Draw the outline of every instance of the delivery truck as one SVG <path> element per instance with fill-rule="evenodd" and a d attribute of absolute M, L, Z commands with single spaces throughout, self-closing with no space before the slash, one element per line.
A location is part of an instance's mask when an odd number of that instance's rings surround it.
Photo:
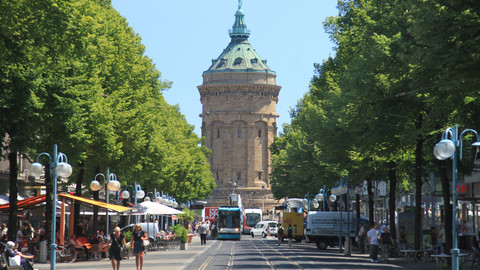
<path fill-rule="evenodd" d="M 292 236 L 297 242 L 301 242 L 304 237 L 304 213 L 288 212 L 284 212 L 283 214 L 282 225 L 284 228 L 284 237 L 288 236 L 287 235 L 287 228 L 292 225 Z"/>
<path fill-rule="evenodd" d="M 354 212 L 343 212 L 309 211 L 307 217 L 306 228 L 305 233 L 307 241 L 316 243 L 318 249 L 326 249 L 329 245 L 330 247 L 339 246 L 340 235 L 343 242 L 347 237 L 351 237 L 351 243 L 353 243 L 358 230 L 359 230 L 359 223 L 364 222 L 368 222 L 368 220 L 364 217 L 357 220 L 356 213 Z"/>

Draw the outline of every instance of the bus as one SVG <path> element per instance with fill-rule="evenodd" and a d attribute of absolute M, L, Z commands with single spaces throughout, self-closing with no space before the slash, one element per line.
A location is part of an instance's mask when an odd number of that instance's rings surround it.
<path fill-rule="evenodd" d="M 244 220 L 243 233 L 246 234 L 250 234 L 251 229 L 259 222 L 262 221 L 262 210 L 257 208 L 248 208 L 244 210 Z"/>
<path fill-rule="evenodd" d="M 218 232 L 217 239 L 221 240 L 228 239 L 240 240 L 243 223 L 242 209 L 239 207 L 219 207 L 218 212 Z"/>

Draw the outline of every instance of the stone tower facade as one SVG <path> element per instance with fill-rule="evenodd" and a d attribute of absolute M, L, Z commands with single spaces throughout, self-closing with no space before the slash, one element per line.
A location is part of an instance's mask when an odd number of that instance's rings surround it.
<path fill-rule="evenodd" d="M 276 74 L 266 64 L 266 60 L 260 58 L 248 41 L 250 33 L 244 22 L 244 14 L 241 8 L 241 0 L 235 15 L 235 23 L 229 33 L 231 41 L 218 58 L 212 60 L 211 66 L 203 74 L 203 84 L 198 87 L 203 107 L 202 112 L 202 134 L 205 138 L 205 145 L 213 151 L 209 159 L 212 172 L 217 184 L 217 188 L 207 200 L 209 206 L 223 206 L 231 204 L 230 194 L 240 194 L 244 208 L 257 208 L 270 210 L 279 203 L 273 199 L 270 188 L 269 179 L 271 156 L 268 146 L 272 143 L 277 131 L 276 121 L 277 117 L 276 108 L 280 86 L 276 85 Z"/>

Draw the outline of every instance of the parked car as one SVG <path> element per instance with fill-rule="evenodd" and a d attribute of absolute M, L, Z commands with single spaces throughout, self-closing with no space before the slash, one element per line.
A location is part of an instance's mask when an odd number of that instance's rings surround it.
<path fill-rule="evenodd" d="M 277 236 L 278 225 L 278 221 L 262 221 L 258 223 L 252 228 L 250 233 L 252 237 L 259 236 L 266 237 L 269 232 L 271 236 Z"/>

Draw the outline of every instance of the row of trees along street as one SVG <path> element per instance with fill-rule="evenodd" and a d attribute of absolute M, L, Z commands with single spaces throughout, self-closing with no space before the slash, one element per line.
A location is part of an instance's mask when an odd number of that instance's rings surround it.
<path fill-rule="evenodd" d="M 320 64 L 315 64 L 315 72 L 309 90 L 291 112 L 291 123 L 284 126 L 284 132 L 270 145 L 273 154 L 272 175 L 272 188 L 275 198 L 302 197 L 308 192 L 317 191 L 325 185 L 332 187 L 343 176 L 349 175 L 349 179 L 355 186 L 367 179 L 370 188 L 373 180 L 387 180 L 390 189 L 389 224 L 395 224 L 395 211 L 396 194 L 415 192 L 416 207 L 415 236 L 415 249 L 420 249 L 421 215 L 421 190 L 429 172 L 433 171 L 442 183 L 446 231 L 452 231 L 452 208 L 450 198 L 452 167 L 450 159 L 439 161 L 434 158 L 433 149 L 446 127 L 458 125 L 460 129 L 480 129 L 480 52 L 480 2 L 472 0 L 447 1 L 443 0 L 420 1 L 414 0 L 342 0 L 338 2 L 339 15 L 325 19 L 324 26 L 334 44 L 334 55 Z M 475 139 L 471 136 L 465 138 L 463 158 L 459 165 L 459 171 L 462 175 L 471 173 L 473 152 L 468 146 Z M 369 219 L 373 220 L 372 194 L 369 187 Z M 452 247 L 452 234 L 447 234 L 447 251 Z M 393 236 L 396 228 L 391 226 Z"/>
<path fill-rule="evenodd" d="M 48 0 L 36 1 L 20 0 L 0 2 L 0 132 L 2 139 L 2 149 L 10 163 L 10 197 L 9 228 L 15 228 L 17 221 L 17 154 L 24 154 L 32 159 L 42 152 L 48 152 L 56 143 L 67 156 L 75 171 L 67 183 L 76 185 L 76 195 L 90 196 L 88 186 L 94 175 L 108 167 L 116 174 L 123 187 L 136 181 L 145 191 L 163 190 L 181 202 L 208 196 L 215 186 L 207 160 L 209 153 L 177 107 L 167 104 L 161 92 L 170 88 L 170 82 L 163 79 L 151 60 L 144 55 L 145 49 L 140 40 L 120 14 L 114 10 L 109 1 L 77 0 Z M 47 187 L 47 209 L 51 209 L 52 182 L 47 173 L 45 182 Z M 45 221 L 51 222 L 51 211 L 46 211 Z M 14 239 L 16 230 L 9 231 L 9 239 Z M 76 218 L 79 212 L 79 205 L 76 205 Z"/>

